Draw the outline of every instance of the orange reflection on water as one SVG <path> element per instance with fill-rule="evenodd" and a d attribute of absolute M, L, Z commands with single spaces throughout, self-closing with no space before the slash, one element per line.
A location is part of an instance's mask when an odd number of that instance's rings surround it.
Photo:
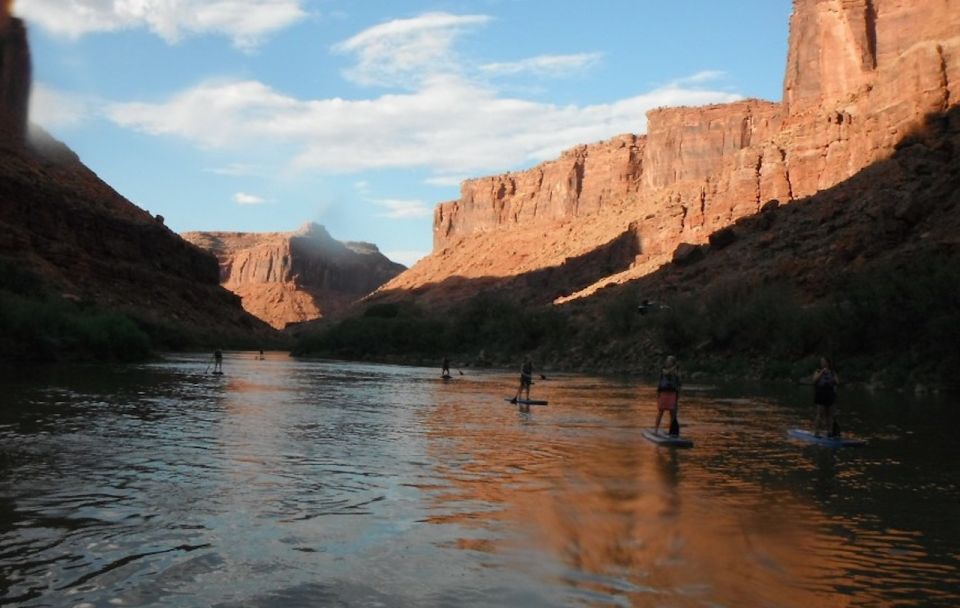
<path fill-rule="evenodd" d="M 582 420 L 558 426 L 537 423 L 537 414 L 505 417 L 495 432 L 483 428 L 490 410 L 447 404 L 435 408 L 423 419 L 431 438 L 428 449 L 448 487 L 432 491 L 429 523 L 461 526 L 464 532 L 459 548 L 514 556 L 517 567 L 545 572 L 586 597 L 623 596 L 636 605 L 653 605 L 662 600 L 673 606 L 716 604 L 734 606 L 831 606 L 864 605 L 869 596 L 832 592 L 850 574 L 834 560 L 823 556 L 844 554 L 844 538 L 816 532 L 825 516 L 782 490 L 768 490 L 744 479 L 711 470 L 710 461 L 721 456 L 707 443 L 691 451 L 662 450 L 642 440 L 629 421 L 648 412 L 632 410 L 604 420 Z"/>

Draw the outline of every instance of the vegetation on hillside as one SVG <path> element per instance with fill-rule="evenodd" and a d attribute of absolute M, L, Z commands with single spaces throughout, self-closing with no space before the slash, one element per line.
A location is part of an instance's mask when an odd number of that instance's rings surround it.
<path fill-rule="evenodd" d="M 568 318 L 554 309 L 526 309 L 494 294 L 481 294 L 463 305 L 446 311 L 442 314 L 430 314 L 412 303 L 392 303 L 371 305 L 359 316 L 349 318 L 300 339 L 293 354 L 349 358 L 389 359 L 396 357 L 416 357 L 437 358 L 446 353 L 468 355 L 483 362 L 502 362 L 518 355 L 540 349 L 562 348 Z"/>
<path fill-rule="evenodd" d="M 637 302 L 636 292 L 627 288 L 607 303 L 605 320 L 613 339 L 622 343 L 641 342 L 647 337 L 655 352 L 680 354 L 688 364 L 707 371 L 777 378 L 797 378 L 808 374 L 822 354 L 833 358 L 850 379 L 899 385 L 910 382 L 954 383 L 960 368 L 960 282 L 960 260 L 929 253 L 838 276 L 827 297 L 813 300 L 785 281 L 751 285 L 733 277 L 718 280 L 701 291 L 680 296 L 645 316 L 634 316 L 627 322 L 628 310 Z"/>
<path fill-rule="evenodd" d="M 128 312 L 106 310 L 92 302 L 63 297 L 40 277 L 13 260 L 0 259 L 0 361 L 23 363 L 66 361 L 131 361 L 144 360 L 157 350 L 186 350 L 198 348 L 229 347 L 263 348 L 263 343 L 256 343 L 254 337 L 229 339 L 193 328 L 186 328 L 159 319 L 151 319 Z"/>
<path fill-rule="evenodd" d="M 732 278 L 719 280 L 700 291 L 679 296 L 642 314 L 638 310 L 639 297 L 636 286 L 623 289 L 589 314 L 577 315 L 551 307 L 525 309 L 499 296 L 486 294 L 436 316 L 411 303 L 371 305 L 362 315 L 347 319 L 301 339 L 294 353 L 353 359 L 397 360 L 436 359 L 448 353 L 472 362 L 498 364 L 513 362 L 524 353 L 535 353 L 540 361 L 556 367 L 651 372 L 665 353 L 679 354 L 689 369 L 748 377 L 805 378 L 824 354 L 833 358 L 850 381 L 877 381 L 893 385 L 911 382 L 952 383 L 960 369 L 960 261 L 930 254 L 841 275 L 826 297 L 814 300 L 786 282 L 747 284 Z"/>

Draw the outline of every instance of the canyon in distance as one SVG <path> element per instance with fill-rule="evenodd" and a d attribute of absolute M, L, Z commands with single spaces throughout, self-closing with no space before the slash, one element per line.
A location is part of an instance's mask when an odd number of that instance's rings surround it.
<path fill-rule="evenodd" d="M 851 325 L 867 323 L 850 290 L 876 276 L 929 270 L 941 284 L 957 258 L 957 101 L 960 97 L 960 12 L 951 0 L 795 0 L 781 102 L 750 99 L 705 107 L 662 108 L 649 112 L 646 132 L 578 146 L 529 170 L 464 181 L 459 199 L 438 204 L 433 214 L 433 252 L 406 271 L 367 243 L 338 243 L 316 224 L 291 233 L 171 233 L 160 218 L 135 207 L 89 171 L 69 149 L 26 122 L 31 77 L 29 51 L 22 22 L 5 14 L 2 21 L 3 231 L 0 250 L 6 263 L 36 277 L 60 297 L 128 315 L 169 347 L 217 343 L 288 344 L 295 335 L 297 352 L 401 360 L 433 359 L 443 350 L 468 363 L 509 363 L 523 350 L 549 365 L 579 369 L 651 370 L 667 350 L 684 349 L 691 364 L 731 357 L 759 363 L 763 375 L 793 374 L 767 362 L 779 358 L 808 359 L 825 350 L 851 356 L 858 348 L 855 337 L 811 336 L 782 353 L 750 336 L 746 344 L 700 327 L 741 321 L 711 319 L 710 302 L 733 298 L 734 308 L 749 308 L 744 298 L 768 291 L 788 292 L 788 304 L 813 320 Z M 523 324 L 539 327 L 512 345 L 474 328 L 469 336 L 445 324 L 420 326 L 415 333 L 440 333 L 442 338 L 396 345 L 389 339 L 363 353 L 338 347 L 370 317 L 383 329 L 440 318 L 464 319 L 476 298 L 510 316 L 534 315 Z M 915 352 L 894 371 L 941 376 L 957 361 L 930 363 L 926 327 L 921 329 Z M 862 307 L 901 307 L 918 316 L 927 305 L 898 302 L 902 295 L 893 294 Z M 862 354 L 861 376 L 887 356 L 883 343 Z M 670 310 L 649 323 L 631 314 L 643 302 L 658 303 L 651 310 Z M 932 311 L 940 325 L 957 311 L 949 300 Z M 802 329 L 774 325 L 766 331 L 791 336 Z M 671 326 L 687 323 L 701 329 L 679 332 Z"/>

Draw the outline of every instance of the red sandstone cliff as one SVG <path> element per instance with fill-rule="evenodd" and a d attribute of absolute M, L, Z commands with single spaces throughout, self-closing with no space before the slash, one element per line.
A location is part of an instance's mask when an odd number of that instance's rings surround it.
<path fill-rule="evenodd" d="M 333 239 L 321 225 L 308 224 L 297 232 L 274 233 L 188 232 L 182 237 L 217 256 L 220 263 L 220 279 L 223 286 L 241 297 L 247 311 L 280 330 L 288 324 L 312 320 L 340 311 L 359 298 L 370 293 L 400 273 L 405 267 L 390 261 L 373 244 L 353 242 L 342 243 Z"/>
<path fill-rule="evenodd" d="M 792 201 L 831 187 L 892 154 L 898 142 L 922 125 L 927 114 L 943 113 L 960 102 L 960 0 L 794 0 L 783 102 L 746 101 L 709 107 L 660 109 L 648 113 L 648 130 L 645 136 L 626 135 L 568 151 L 559 158 L 525 171 L 463 182 L 460 199 L 438 205 L 434 214 L 434 253 L 385 286 L 382 292 L 418 290 L 437 302 L 469 296 L 462 279 L 483 279 L 488 283 L 537 270 L 556 270 L 540 297 L 566 299 L 591 293 L 600 286 L 645 275 L 669 260 L 681 243 L 704 243 L 711 233 L 758 211 L 767 200 Z M 633 235 L 635 248 L 616 248 L 620 257 L 597 267 L 588 285 L 578 261 L 626 235 Z M 573 268 L 576 281 L 562 278 Z"/>
<path fill-rule="evenodd" d="M 30 80 L 29 50 L 23 23 L 6 13 L 7 2 L 0 3 L 0 256 L 42 276 L 50 286 L 71 299 L 93 302 L 101 307 L 130 313 L 146 324 L 214 339 L 240 339 L 265 340 L 274 336 L 273 330 L 241 309 L 238 297 L 219 287 L 216 259 L 177 236 L 158 218 L 132 204 L 81 163 L 76 154 L 38 128 L 31 133 L 32 141 L 25 141 Z"/>

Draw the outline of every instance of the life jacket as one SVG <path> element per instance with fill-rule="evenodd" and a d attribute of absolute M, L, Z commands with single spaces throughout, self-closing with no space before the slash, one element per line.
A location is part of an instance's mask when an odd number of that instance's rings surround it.
<path fill-rule="evenodd" d="M 821 389 L 828 388 L 835 388 L 837 384 L 836 376 L 833 371 L 829 369 L 825 369 L 820 374 L 816 382 L 816 387 Z"/>
<path fill-rule="evenodd" d="M 674 371 L 668 372 L 662 370 L 658 384 L 658 391 L 665 391 L 678 392 L 680 383 L 678 374 Z"/>

